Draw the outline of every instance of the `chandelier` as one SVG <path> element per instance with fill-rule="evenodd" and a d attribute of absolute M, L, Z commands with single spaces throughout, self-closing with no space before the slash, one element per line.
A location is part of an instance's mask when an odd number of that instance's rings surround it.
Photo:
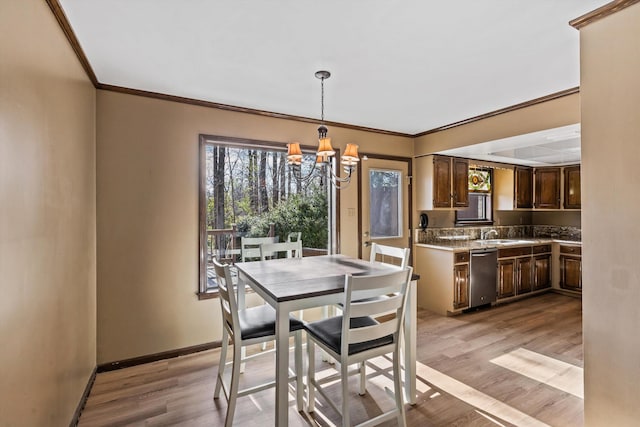
<path fill-rule="evenodd" d="M 338 189 L 346 188 L 350 183 L 353 172 L 356 170 L 357 164 L 360 160 L 358 154 L 358 145 L 349 143 L 347 145 L 344 153 L 341 157 L 341 164 L 346 174 L 344 177 L 340 177 L 338 172 L 334 173 L 333 169 L 335 152 L 331 145 L 331 139 L 327 135 L 328 130 L 324 123 L 324 81 L 331 76 L 329 71 L 317 71 L 314 76 L 321 80 L 321 124 L 318 128 L 318 145 L 314 167 L 306 177 L 301 177 L 301 167 L 303 155 L 300 147 L 300 143 L 296 142 L 287 144 L 288 150 L 288 163 L 294 170 L 294 176 L 299 180 L 308 180 L 314 172 L 316 164 L 324 168 L 331 183 Z"/>

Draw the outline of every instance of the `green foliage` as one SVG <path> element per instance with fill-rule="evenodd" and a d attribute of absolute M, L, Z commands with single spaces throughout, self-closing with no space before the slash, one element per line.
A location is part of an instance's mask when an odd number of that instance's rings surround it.
<path fill-rule="evenodd" d="M 293 195 L 286 200 L 280 202 L 270 211 L 259 215 L 247 216 L 238 219 L 237 226 L 238 231 L 249 237 L 258 237 L 265 236 L 269 233 L 270 224 L 274 223 L 275 233 L 283 241 L 290 232 L 302 232 L 302 240 L 305 247 L 327 249 L 328 234 L 326 218 L 328 208 L 326 195 L 324 191 L 318 190 L 309 196 Z"/>

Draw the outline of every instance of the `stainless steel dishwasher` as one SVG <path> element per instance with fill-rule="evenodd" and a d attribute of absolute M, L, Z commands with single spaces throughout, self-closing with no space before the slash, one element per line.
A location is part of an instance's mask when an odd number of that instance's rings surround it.
<path fill-rule="evenodd" d="M 497 257 L 498 253 L 497 248 L 487 248 L 470 251 L 470 266 L 470 308 L 486 305 L 496 301 L 497 293 Z"/>

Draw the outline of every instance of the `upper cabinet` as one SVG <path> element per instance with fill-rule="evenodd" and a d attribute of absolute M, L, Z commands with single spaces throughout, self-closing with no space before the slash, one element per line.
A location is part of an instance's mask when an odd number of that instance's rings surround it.
<path fill-rule="evenodd" d="M 515 192 L 514 196 L 516 209 L 521 208 L 533 208 L 533 171 L 531 168 L 521 167 L 515 167 L 514 176 L 515 174 Z"/>
<path fill-rule="evenodd" d="M 447 157 L 447 156 L 430 155 L 416 158 L 415 162 L 416 168 L 416 209 L 421 210 L 431 210 L 437 208 L 449 208 L 468 207 L 468 161 L 464 159 Z"/>
<path fill-rule="evenodd" d="M 572 166 L 564 168 L 564 202 L 563 207 L 566 209 L 581 209 L 581 197 L 580 166 Z"/>
<path fill-rule="evenodd" d="M 536 168 L 534 172 L 535 180 L 535 190 L 534 207 L 540 209 L 560 209 L 561 196 L 560 195 L 560 181 L 561 177 L 560 168 Z"/>

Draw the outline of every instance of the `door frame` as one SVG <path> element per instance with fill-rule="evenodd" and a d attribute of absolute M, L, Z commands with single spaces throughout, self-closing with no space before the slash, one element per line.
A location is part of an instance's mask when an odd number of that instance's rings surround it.
<path fill-rule="evenodd" d="M 407 162 L 407 176 L 409 183 L 407 188 L 408 194 L 408 212 L 406 213 L 409 232 L 409 247 L 412 248 L 413 244 L 413 226 L 412 222 L 413 218 L 412 199 L 412 185 L 413 181 L 412 172 L 412 157 L 393 156 L 369 153 L 360 153 L 362 161 L 366 161 L 363 157 L 374 159 L 386 160 L 403 162 Z M 358 173 L 357 181 L 358 219 L 358 258 L 362 258 L 363 232 L 362 207 L 362 173 Z"/>

